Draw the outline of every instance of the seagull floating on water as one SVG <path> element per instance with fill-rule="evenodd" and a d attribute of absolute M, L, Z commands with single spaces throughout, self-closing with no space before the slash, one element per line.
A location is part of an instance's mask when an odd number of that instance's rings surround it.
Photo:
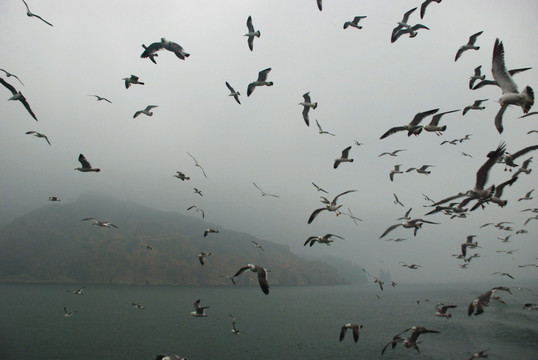
<path fill-rule="evenodd" d="M 14 95 L 7 100 L 17 100 L 21 102 L 31 116 L 37 121 L 39 121 L 38 120 L 36 116 L 32 110 L 29 104 L 24 96 L 21 92 L 16 90 L 13 86 L 1 78 L 0 79 L 0 83 L 1 83 Z"/>
<path fill-rule="evenodd" d="M 52 27 L 53 25 L 49 22 L 43 19 L 43 18 L 36 14 L 33 14 L 30 10 L 27 3 L 24 1 L 26 0 L 22 0 L 25 6 L 26 6 L 27 12 L 27 16 L 30 17 L 35 17 L 41 20 L 45 23 Z"/>
<path fill-rule="evenodd" d="M 247 90 L 247 96 L 250 96 L 257 86 L 273 86 L 273 82 L 271 81 L 266 81 L 267 79 L 268 74 L 271 70 L 271 68 L 268 68 L 263 70 L 258 73 L 258 79 L 255 81 L 249 84 Z"/>
<path fill-rule="evenodd" d="M 468 50 L 479 50 L 480 48 L 481 47 L 477 46 L 474 45 L 479 35 L 480 36 L 483 32 L 484 31 L 480 31 L 470 36 L 468 41 L 467 44 L 461 46 L 458 50 L 455 57 L 455 61 L 457 61 L 463 53 L 464 52 Z"/>
<path fill-rule="evenodd" d="M 81 164 L 81 167 L 76 168 L 73 170 L 77 170 L 83 172 L 98 172 L 102 171 L 98 168 L 92 168 L 91 164 L 88 162 L 83 154 L 79 154 L 79 156 L 78 160 Z"/>
<path fill-rule="evenodd" d="M 248 38 L 247 40 L 250 51 L 253 51 L 253 42 L 255 37 L 259 38 L 261 34 L 259 30 L 257 31 L 256 32 L 252 23 L 252 19 L 251 16 L 249 16 L 246 23 L 248 30 L 248 32 L 243 36 L 247 36 Z"/>

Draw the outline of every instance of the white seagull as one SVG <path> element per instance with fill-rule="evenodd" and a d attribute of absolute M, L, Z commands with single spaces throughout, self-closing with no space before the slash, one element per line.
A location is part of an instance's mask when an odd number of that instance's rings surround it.
<path fill-rule="evenodd" d="M 144 85 L 144 82 L 140 82 L 139 79 L 139 77 L 135 75 L 130 75 L 130 77 L 122 78 L 123 81 L 124 79 L 125 88 L 128 89 L 131 85 L 136 84 Z"/>
<path fill-rule="evenodd" d="M 94 221 L 90 224 L 93 225 L 95 225 L 100 227 L 104 227 L 108 228 L 113 227 L 117 229 L 119 228 L 114 224 L 108 221 L 101 221 L 95 218 L 91 217 L 89 218 L 85 218 L 80 220 L 83 221 Z"/>
<path fill-rule="evenodd" d="M 225 82 L 225 83 L 227 87 L 230 91 L 230 94 L 227 96 L 233 96 L 235 100 L 238 104 L 241 104 L 239 99 L 240 93 L 234 90 L 234 88 L 227 82 Z"/>
<path fill-rule="evenodd" d="M 90 96 L 96 97 L 96 101 L 105 101 L 109 103 L 113 103 L 111 101 L 106 98 L 102 97 L 98 95 L 87 95 Z"/>
<path fill-rule="evenodd" d="M 508 291 L 511 295 L 511 292 L 509 288 L 501 286 L 497 286 L 499 287 L 495 287 L 480 295 L 469 304 L 468 309 L 468 316 L 472 315 L 474 311 L 474 315 L 481 315 L 484 311 L 484 307 L 488 306 L 490 301 L 495 296 L 495 292 L 499 290 Z"/>
<path fill-rule="evenodd" d="M 447 313 L 447 310 L 452 308 L 456 308 L 458 306 L 456 305 L 445 305 L 441 303 L 440 303 L 435 306 L 436 312 L 434 315 L 439 317 L 443 317 L 447 319 L 451 318 L 453 316 L 452 315 Z"/>
<path fill-rule="evenodd" d="M 304 108 L 302 114 L 304 120 L 307 126 L 309 126 L 309 117 L 308 113 L 310 108 L 316 109 L 317 107 L 317 102 L 312 104 L 310 96 L 308 91 L 307 93 L 303 94 L 303 97 L 304 101 L 299 103 L 300 106 L 301 104 Z"/>
<path fill-rule="evenodd" d="M 395 150 L 391 152 L 384 152 L 377 156 L 380 157 L 386 155 L 392 156 L 394 157 L 398 156 L 398 152 L 405 151 L 407 150 L 405 149 L 399 149 Z"/>
<path fill-rule="evenodd" d="M 504 52 L 504 47 L 502 42 L 497 37 L 494 46 L 492 61 L 492 73 L 493 77 L 502 90 L 502 95 L 499 99 L 499 103 L 501 107 L 495 118 L 495 125 L 499 133 L 502 133 L 503 129 L 502 122 L 502 116 L 508 105 L 519 105 L 525 114 L 528 113 L 534 103 L 534 93 L 532 88 L 528 86 L 520 93 L 518 92 L 518 88 L 512 77 L 508 72 L 505 65 Z"/>
<path fill-rule="evenodd" d="M 400 131 L 408 131 L 408 136 L 415 135 L 419 135 L 422 130 L 422 126 L 418 124 L 426 117 L 435 114 L 440 109 L 433 109 L 428 111 L 417 113 L 409 124 L 401 126 L 394 127 L 385 132 L 379 139 L 383 139 L 387 137 Z"/>
<path fill-rule="evenodd" d="M 268 74 L 271 70 L 271 68 L 268 68 L 263 70 L 258 73 L 258 78 L 256 81 L 252 82 L 248 85 L 247 92 L 247 96 L 250 96 L 257 86 L 273 86 L 273 82 L 271 81 L 266 81 L 267 79 Z"/>
<path fill-rule="evenodd" d="M 320 191 L 328 194 L 328 192 L 314 183 L 313 181 L 312 184 L 317 190 L 318 191 Z"/>
<path fill-rule="evenodd" d="M 0 69 L 0 71 L 4 72 L 8 78 L 10 77 L 14 77 L 16 79 L 24 86 L 24 85 L 20 79 L 14 74 L 11 73 L 4 69 Z"/>
<path fill-rule="evenodd" d="M 484 110 L 485 108 L 484 106 L 480 106 L 482 102 L 484 102 L 488 100 L 489 99 L 483 99 L 481 100 L 475 100 L 473 104 L 471 105 L 466 106 L 463 110 L 462 113 L 464 115 L 470 110 Z"/>
<path fill-rule="evenodd" d="M 308 224 L 310 224 L 316 217 L 321 211 L 326 210 L 330 211 L 335 212 L 337 216 L 340 214 L 339 209 L 342 205 L 337 205 L 337 201 L 340 196 L 353 192 L 358 191 L 356 190 L 348 190 L 338 195 L 330 202 L 326 199 L 325 198 L 326 202 L 325 201 L 326 206 L 322 208 L 319 208 L 313 211 L 308 220 Z"/>
<path fill-rule="evenodd" d="M 485 75 L 481 74 L 481 66 L 479 66 L 474 69 L 474 74 L 470 77 L 469 82 L 469 89 L 473 89 L 475 81 L 478 80 L 485 80 Z"/>
<path fill-rule="evenodd" d="M 250 271 L 256 273 L 257 275 L 258 281 L 261 288 L 264 294 L 268 295 L 269 293 L 269 285 L 267 281 L 267 270 L 260 266 L 252 264 L 248 264 L 248 265 L 241 268 L 232 276 L 236 277 L 246 271 Z"/>
<path fill-rule="evenodd" d="M 310 247 L 314 246 L 312 245 L 317 242 L 321 244 L 325 244 L 329 246 L 331 242 L 335 241 L 334 240 L 330 238 L 335 237 L 340 239 L 344 239 L 343 238 L 337 235 L 331 234 L 327 234 L 323 236 L 312 236 L 308 237 L 304 244 L 305 247 L 308 243 Z"/>
<path fill-rule="evenodd" d="M 480 36 L 483 32 L 484 31 L 480 31 L 470 36 L 468 41 L 467 44 L 463 45 L 459 48 L 455 57 L 455 61 L 457 61 L 463 53 L 464 52 L 468 50 L 479 50 L 480 48 L 481 47 L 477 46 L 474 45 L 479 35 Z"/>
<path fill-rule="evenodd" d="M 352 146 L 349 146 L 343 150 L 340 157 L 334 160 L 334 163 L 333 168 L 336 169 L 342 161 L 343 162 L 352 162 L 355 160 L 353 159 L 348 158 L 349 154 L 349 150 L 350 151 Z"/>
<path fill-rule="evenodd" d="M 47 136 L 44 134 L 34 131 L 29 131 L 24 134 L 27 134 L 32 135 L 36 137 L 45 139 L 47 143 L 51 146 L 51 144 Z"/>
<path fill-rule="evenodd" d="M 156 61 L 152 58 L 156 52 L 164 48 L 165 49 L 172 52 L 179 58 L 182 60 L 190 56 L 180 45 L 174 42 L 168 40 L 162 37 L 160 42 L 155 42 L 151 44 L 147 47 L 143 45 L 145 51 L 141 54 L 141 58 L 150 58 L 154 62 Z"/>
<path fill-rule="evenodd" d="M 414 230 L 414 236 L 416 236 L 418 230 L 422 227 L 423 223 L 434 224 L 439 224 L 439 223 L 427 221 L 427 220 L 420 219 L 416 218 L 418 219 L 413 219 L 389 226 L 383 233 L 379 238 L 380 239 L 396 228 L 400 226 L 402 226 L 405 228 L 413 228 Z"/>
<path fill-rule="evenodd" d="M 441 132 L 445 131 L 447 127 L 446 125 L 440 126 L 438 125 L 440 120 L 443 115 L 455 112 L 460 111 L 459 109 L 457 110 L 453 110 L 440 113 L 437 114 L 432 117 L 432 119 L 429 124 L 428 124 L 423 127 L 425 131 L 432 132 L 439 136 L 441 135 Z"/>
<path fill-rule="evenodd" d="M 203 267 L 205 263 L 204 262 L 204 258 L 210 256 L 211 254 L 211 252 L 202 252 L 198 254 L 198 258 L 200 263 Z"/>
<path fill-rule="evenodd" d="M 30 10 L 25 0 L 22 0 L 26 7 L 27 11 L 27 16 L 30 17 L 35 17 L 41 20 L 45 23 L 49 25 L 50 26 L 54 26 L 51 23 L 43 19 L 43 18 L 36 14 L 33 14 Z"/>
<path fill-rule="evenodd" d="M 92 168 L 91 164 L 88 162 L 83 154 L 79 154 L 79 156 L 78 160 L 81 164 L 81 167 L 76 168 L 73 170 L 77 170 L 83 172 L 98 172 L 102 171 L 98 168 Z"/>
<path fill-rule="evenodd" d="M 158 107 L 157 105 L 148 105 L 145 109 L 137 111 L 135 113 L 133 116 L 133 118 L 135 118 L 139 116 L 140 114 L 144 114 L 148 116 L 152 116 L 153 114 L 153 112 L 151 112 L 151 109 Z"/>
<path fill-rule="evenodd" d="M 335 136 L 335 134 L 323 130 L 317 119 L 315 120 L 317 125 L 317 126 L 319 130 L 319 133 L 320 135 L 325 134 L 332 135 L 330 136 Z"/>
<path fill-rule="evenodd" d="M 260 191 L 262 196 L 269 196 L 278 198 L 280 196 L 264 192 L 254 181 L 253 184 L 259 191 Z"/>
<path fill-rule="evenodd" d="M 389 177 L 391 182 L 393 181 L 395 173 L 396 174 L 403 174 L 403 170 L 402 172 L 400 169 L 401 164 L 396 164 L 393 169 L 389 172 Z"/>
<path fill-rule="evenodd" d="M 31 116 L 37 121 L 39 121 L 38 120 L 36 116 L 32 110 L 29 104 L 24 96 L 21 92 L 16 90 L 13 86 L 1 78 L 0 79 L 0 83 L 1 83 L 12 93 L 12 97 L 11 97 L 7 100 L 17 100 L 21 102 Z"/>
<path fill-rule="evenodd" d="M 200 164 L 199 164 L 194 156 L 187 152 L 187 153 L 195 162 L 195 166 L 199 167 L 201 170 L 205 178 L 206 177 L 207 179 L 207 176 L 204 170 Z"/>
<path fill-rule="evenodd" d="M 343 26 L 343 29 L 347 29 L 350 26 L 358 29 L 362 29 L 362 26 L 358 25 L 359 21 L 362 19 L 366 18 L 368 16 L 355 16 L 353 20 L 351 21 L 346 21 Z"/>
<path fill-rule="evenodd" d="M 247 36 L 248 38 L 247 40 L 250 51 L 253 51 L 253 42 L 255 37 L 259 38 L 261 34 L 259 30 L 257 31 L 256 32 L 252 23 L 252 19 L 251 16 L 249 16 L 246 23 L 248 30 L 248 32 L 243 36 Z"/>

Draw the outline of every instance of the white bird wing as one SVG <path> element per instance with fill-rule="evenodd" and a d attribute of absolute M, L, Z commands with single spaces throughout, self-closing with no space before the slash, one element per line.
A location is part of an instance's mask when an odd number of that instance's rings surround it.
<path fill-rule="evenodd" d="M 494 45 L 493 55 L 492 62 L 492 74 L 494 78 L 497 83 L 501 88 L 503 94 L 508 93 L 518 93 L 517 86 L 508 72 L 505 65 L 504 54 L 504 47 L 502 42 L 497 38 Z"/>

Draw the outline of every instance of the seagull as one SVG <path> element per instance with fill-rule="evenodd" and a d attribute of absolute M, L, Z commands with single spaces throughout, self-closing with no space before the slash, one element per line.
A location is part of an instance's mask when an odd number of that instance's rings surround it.
<path fill-rule="evenodd" d="M 205 230 L 204 233 L 204 237 L 207 237 L 209 233 L 219 233 L 219 231 L 215 229 L 211 228 L 209 228 Z"/>
<path fill-rule="evenodd" d="M 26 7 L 27 11 L 27 16 L 30 17 L 35 17 L 41 20 L 50 26 L 54 26 L 52 24 L 45 20 L 41 17 L 38 15 L 32 13 L 29 8 L 25 0 L 22 0 Z"/>
<path fill-rule="evenodd" d="M 423 266 L 416 264 L 403 264 L 402 267 L 409 267 L 407 268 L 415 270 Z"/>
<path fill-rule="evenodd" d="M 524 223 L 525 227 L 531 220 L 538 220 L 538 214 L 534 216 L 527 219 L 526 220 Z"/>
<path fill-rule="evenodd" d="M 375 278 L 374 283 L 380 284 L 379 285 L 382 292 L 383 290 L 383 286 L 384 282 L 380 279 L 379 278 Z"/>
<path fill-rule="evenodd" d="M 203 195 L 201 191 L 202 190 L 200 190 L 196 188 L 194 188 L 194 193 L 195 193 L 203 197 Z"/>
<path fill-rule="evenodd" d="M 141 114 L 144 114 L 148 116 L 152 116 L 153 114 L 153 112 L 151 112 L 151 109 L 158 107 L 157 105 L 149 105 L 143 110 L 136 111 L 134 115 L 133 114 L 133 118 L 135 118 Z"/>
<path fill-rule="evenodd" d="M 477 46 L 474 45 L 479 35 L 480 36 L 483 32 L 484 31 L 480 31 L 470 36 L 468 41 L 467 44 L 463 45 L 459 48 L 455 57 L 455 61 L 457 61 L 463 53 L 464 52 L 468 50 L 479 50 L 480 48 L 481 47 Z"/>
<path fill-rule="evenodd" d="M 462 243 L 461 246 L 461 252 L 463 256 L 464 257 L 465 257 L 467 252 L 467 248 L 476 248 L 478 247 L 478 243 L 477 242 L 473 242 L 474 237 L 476 237 L 476 235 L 468 235 L 466 241 L 467 242 Z"/>
<path fill-rule="evenodd" d="M 509 240 L 512 235 L 510 234 L 503 238 L 497 237 L 497 239 L 504 243 L 510 242 L 509 241 Z"/>
<path fill-rule="evenodd" d="M 269 293 L 269 285 L 267 281 L 267 270 L 260 266 L 252 264 L 248 264 L 248 265 L 241 268 L 232 276 L 236 277 L 246 271 L 250 271 L 256 273 L 257 275 L 258 281 L 261 288 L 264 294 L 268 295 Z"/>
<path fill-rule="evenodd" d="M 499 99 L 499 103 L 501 107 L 495 118 L 495 125 L 499 133 L 502 133 L 503 129 L 502 122 L 502 116 L 508 105 L 519 105 L 525 114 L 528 113 L 534 103 L 534 93 L 532 88 L 528 86 L 520 93 L 519 92 L 516 84 L 506 69 L 504 57 L 504 47 L 502 42 L 497 38 L 494 45 L 492 64 L 492 71 L 493 77 L 502 90 L 502 95 Z"/>
<path fill-rule="evenodd" d="M 408 21 L 409 17 L 417 8 L 415 7 L 405 13 L 402 19 L 398 24 L 393 30 L 391 36 L 391 43 L 394 43 L 402 34 L 409 33 L 409 37 L 415 37 L 418 29 L 423 28 L 429 30 L 429 28 L 421 24 L 417 24 L 413 26 L 408 25 Z"/>
<path fill-rule="evenodd" d="M 531 196 L 532 192 L 536 189 L 533 189 L 529 191 L 525 194 L 525 196 L 518 199 L 518 202 L 524 200 L 531 200 L 534 198 Z"/>
<path fill-rule="evenodd" d="M 503 199 L 501 199 L 503 192 L 504 188 L 508 185 L 512 185 L 518 178 L 517 175 L 516 177 L 512 177 L 506 181 L 500 184 L 495 186 L 495 190 L 493 195 L 490 198 L 478 201 L 471 209 L 471 211 L 473 211 L 480 206 L 483 206 L 484 203 L 491 202 L 495 203 L 501 207 L 507 206 L 506 205 L 508 201 Z"/>
<path fill-rule="evenodd" d="M 409 215 L 412 210 L 412 208 L 409 208 L 405 213 L 403 217 L 398 218 L 397 220 L 409 220 L 411 219 Z"/>
<path fill-rule="evenodd" d="M 96 97 L 96 101 L 105 101 L 109 103 L 113 103 L 111 101 L 106 98 L 102 97 L 98 95 L 87 95 L 90 96 Z"/>
<path fill-rule="evenodd" d="M 187 207 L 187 211 L 192 210 L 190 209 L 195 209 L 197 213 L 198 212 L 201 212 L 202 214 L 202 218 L 205 218 L 205 214 L 204 210 L 199 208 L 195 205 L 193 205 L 188 208 Z"/>
<path fill-rule="evenodd" d="M 483 99 L 481 100 L 475 100 L 473 104 L 465 107 L 463 110 L 462 114 L 464 115 L 470 110 L 484 110 L 485 108 L 484 106 L 480 106 L 482 102 L 489 100 L 487 99 Z"/>
<path fill-rule="evenodd" d="M 395 193 L 393 193 L 394 200 L 394 204 L 398 205 L 398 204 L 402 206 L 403 207 L 405 207 L 403 203 L 401 203 L 399 199 Z"/>
<path fill-rule="evenodd" d="M 108 228 L 113 227 L 118 229 L 118 227 L 112 223 L 108 221 L 101 221 L 95 218 L 91 217 L 89 218 L 85 218 L 80 220 L 82 221 L 86 221 L 93 220 L 92 224 L 90 225 L 95 225 L 101 227 L 106 227 Z"/>
<path fill-rule="evenodd" d="M 459 153 L 463 156 L 467 157 L 471 157 L 472 159 L 472 155 L 469 154 L 465 152 L 461 151 Z"/>
<path fill-rule="evenodd" d="M 172 176 L 175 177 L 183 181 L 188 180 L 190 180 L 190 177 L 186 176 L 183 172 L 179 171 L 177 171 L 175 175 Z"/>
<path fill-rule="evenodd" d="M 421 4 L 420 16 L 421 20 L 424 16 L 426 11 L 427 6 L 432 2 L 441 3 L 442 0 L 426 0 Z"/>
<path fill-rule="evenodd" d="M 328 192 L 317 185 L 313 182 L 312 181 L 312 185 L 318 190 L 316 191 L 320 191 L 328 194 Z"/>
<path fill-rule="evenodd" d="M 144 85 L 144 83 L 139 81 L 139 77 L 135 75 L 131 75 L 130 77 L 121 79 L 124 80 L 126 90 L 127 89 L 133 84 L 137 84 Z"/>
<path fill-rule="evenodd" d="M 413 219 L 405 221 L 401 223 L 395 224 L 388 227 L 379 238 L 380 239 L 396 228 L 400 226 L 402 226 L 405 228 L 414 228 L 414 236 L 416 236 L 417 231 L 422 227 L 423 223 L 434 224 L 439 224 L 439 223 L 427 221 L 422 219 Z"/>
<path fill-rule="evenodd" d="M 337 237 L 335 238 L 344 239 L 343 238 L 337 235 L 331 234 L 327 234 L 323 236 L 311 236 L 305 241 L 304 245 L 305 247 L 308 243 L 309 244 L 311 248 L 315 242 L 317 242 L 321 244 L 325 244 L 329 246 L 331 242 L 333 242 L 332 236 L 333 237 Z"/>
<path fill-rule="evenodd" d="M 495 272 L 491 274 L 494 275 L 501 275 L 506 276 L 512 279 L 514 279 L 514 277 L 508 273 L 504 272 Z"/>
<path fill-rule="evenodd" d="M 156 356 L 155 360 L 188 360 L 185 358 L 183 358 L 175 354 L 160 354 Z"/>
<path fill-rule="evenodd" d="M 495 251 L 499 253 L 513 254 L 513 252 L 518 251 L 518 249 L 514 249 L 512 250 L 501 250 Z"/>
<path fill-rule="evenodd" d="M 359 21 L 362 19 L 366 18 L 368 16 L 355 16 L 353 20 L 351 21 L 346 21 L 343 26 L 343 29 L 347 29 L 350 26 L 358 29 L 362 29 L 362 26 L 358 25 Z"/>
<path fill-rule="evenodd" d="M 83 154 L 79 154 L 79 156 L 78 160 L 81 164 L 81 167 L 76 168 L 73 170 L 77 170 L 83 172 L 98 172 L 102 171 L 98 168 L 92 168 L 91 164 L 88 162 Z"/>
<path fill-rule="evenodd" d="M 231 330 L 232 334 L 237 335 L 241 332 L 237 329 L 236 324 L 236 320 L 230 313 L 229 315 L 232 319 L 232 328 Z"/>
<path fill-rule="evenodd" d="M 52 196 L 48 198 L 48 201 L 57 202 L 61 201 L 60 198 L 59 198 L 55 196 Z"/>
<path fill-rule="evenodd" d="M 256 81 L 249 84 L 247 90 L 247 96 L 250 96 L 257 86 L 273 86 L 273 82 L 271 81 L 266 81 L 267 79 L 268 74 L 271 70 L 271 68 L 268 68 L 263 70 L 258 73 L 258 78 Z"/>
<path fill-rule="evenodd" d="M 253 240 L 250 241 L 253 243 L 253 244 L 255 248 L 259 248 L 260 250 L 264 251 L 263 247 L 255 241 Z"/>
<path fill-rule="evenodd" d="M 445 305 L 441 303 L 440 303 L 436 305 L 435 308 L 437 311 L 434 315 L 439 317 L 443 317 L 447 319 L 448 319 L 452 316 L 451 314 L 447 314 L 447 310 L 451 308 L 455 308 L 458 306 L 456 305 Z"/>
<path fill-rule="evenodd" d="M 188 314 L 194 317 L 207 317 L 207 315 L 204 310 L 210 307 L 208 306 L 201 307 L 200 304 L 200 299 L 199 299 L 194 302 L 194 309 L 196 310 Z"/>
<path fill-rule="evenodd" d="M 265 192 L 254 182 L 253 181 L 253 185 L 260 191 L 262 196 L 269 196 L 278 198 L 279 197 L 278 195 L 270 194 Z"/>
<path fill-rule="evenodd" d="M 402 172 L 400 169 L 401 164 L 399 164 L 394 166 L 394 169 L 391 170 L 389 174 L 389 179 L 390 177 L 391 183 L 393 181 L 395 173 L 396 174 L 403 174 L 403 170 Z"/>
<path fill-rule="evenodd" d="M 389 155 L 394 157 L 398 156 L 398 152 L 405 151 L 407 150 L 405 149 L 399 149 L 395 150 L 391 152 L 384 152 L 377 156 L 380 157 L 385 155 Z"/>
<path fill-rule="evenodd" d="M 16 75 L 9 72 L 4 69 L 0 69 L 0 71 L 4 72 L 6 75 L 6 77 L 14 77 L 16 79 L 24 86 L 24 84 L 22 82 Z"/>
<path fill-rule="evenodd" d="M 481 66 L 479 66 L 474 69 L 474 74 L 470 77 L 469 84 L 469 89 L 473 89 L 475 81 L 478 80 L 485 80 L 485 75 L 482 75 L 481 72 Z"/>
<path fill-rule="evenodd" d="M 202 252 L 198 254 L 198 258 L 202 266 L 204 265 L 204 258 L 210 256 L 211 254 L 211 252 Z"/>
<path fill-rule="evenodd" d="M 84 286 L 80 288 L 75 290 L 67 290 L 67 292 L 71 292 L 76 295 L 82 295 L 85 288 L 85 286 Z"/>
<path fill-rule="evenodd" d="M 155 64 L 157 64 L 155 58 L 159 55 L 155 52 L 151 53 L 147 53 L 147 57 Z M 144 44 L 142 44 L 142 47 L 146 50 L 149 48 Z"/>
<path fill-rule="evenodd" d="M 47 136 L 44 134 L 34 131 L 29 131 L 24 134 L 27 134 L 34 135 L 36 137 L 40 138 L 44 138 L 49 145 L 50 147 L 51 145 L 51 144 Z"/>
<path fill-rule="evenodd" d="M 447 143 L 453 145 L 457 145 L 457 144 L 459 140 L 460 139 L 454 139 L 452 140 L 445 140 L 440 143 L 440 145 L 443 145 Z"/>
<path fill-rule="evenodd" d="M 514 160 L 519 157 L 531 151 L 538 150 L 538 145 L 533 145 L 524 148 L 514 153 L 510 154 L 506 152 L 505 153 L 503 157 L 504 163 L 508 166 L 513 167 L 517 167 L 518 165 L 514 163 Z M 505 170 L 506 172 L 506 167 Z"/>
<path fill-rule="evenodd" d="M 359 338 L 359 329 L 362 329 L 363 325 L 353 324 L 349 323 L 344 325 L 343 325 L 340 332 L 339 339 L 340 343 L 343 340 L 348 329 L 352 329 L 354 343 L 358 342 Z"/>
<path fill-rule="evenodd" d="M 472 90 L 476 90 L 485 86 L 493 85 L 498 86 L 499 86 L 498 82 L 494 80 L 485 79 L 480 81 L 480 82 L 473 86 Z M 532 69 L 532 67 L 527 67 L 525 68 L 520 68 L 508 70 L 508 75 L 512 76 L 521 72 L 523 72 Z"/>
<path fill-rule="evenodd" d="M 348 158 L 349 154 L 349 150 L 350 151 L 352 146 L 349 146 L 342 151 L 340 158 L 335 159 L 334 162 L 333 168 L 336 169 L 342 161 L 343 162 L 353 162 L 354 160 L 355 159 L 350 159 Z"/>
<path fill-rule="evenodd" d="M 248 38 L 247 40 L 250 51 L 253 51 L 253 42 L 255 37 L 259 38 L 261 34 L 260 31 L 255 31 L 254 27 L 252 23 L 252 19 L 251 16 L 249 16 L 246 23 L 248 30 L 248 32 L 243 36 L 247 36 Z"/>
<path fill-rule="evenodd" d="M 227 96 L 233 96 L 235 100 L 238 104 L 241 104 L 239 99 L 240 93 L 234 90 L 232 86 L 227 82 L 225 82 L 225 83 L 227 87 L 230 91 L 230 94 Z"/>
<path fill-rule="evenodd" d="M 443 115 L 455 112 L 460 111 L 459 109 L 457 110 L 453 110 L 440 113 L 437 114 L 433 116 L 431 122 L 423 127 L 426 131 L 430 132 L 434 132 L 437 134 L 436 135 L 440 136 L 442 132 L 446 130 L 446 125 L 440 126 L 438 125 L 440 120 Z"/>
<path fill-rule="evenodd" d="M 78 312 L 77 310 L 71 311 L 68 312 L 67 309 L 68 308 L 64 306 L 64 317 L 69 318 L 74 315 L 74 314 Z"/>
<path fill-rule="evenodd" d="M 348 190 L 338 195 L 330 202 L 327 199 L 326 206 L 322 208 L 319 208 L 313 211 L 308 220 L 308 224 L 310 224 L 316 217 L 321 211 L 326 210 L 330 211 L 335 212 L 337 216 L 340 214 L 339 209 L 342 205 L 338 205 L 336 204 L 339 197 L 346 194 L 357 191 L 358 190 Z"/>
<path fill-rule="evenodd" d="M 203 173 L 203 174 L 207 179 L 207 176 L 204 170 L 200 164 L 199 164 L 194 156 L 187 152 L 187 153 L 195 162 L 195 166 L 199 167 Z"/>
<path fill-rule="evenodd" d="M 174 42 L 168 40 L 162 37 L 160 42 L 155 42 L 151 44 L 147 47 L 143 46 L 145 50 L 141 55 L 141 58 L 149 58 L 153 61 L 152 57 L 154 53 L 164 48 L 165 49 L 173 52 L 176 56 L 182 60 L 190 56 L 190 54 L 186 53 L 182 47 L 178 44 Z"/>
<path fill-rule="evenodd" d="M 381 354 L 383 355 L 386 349 L 390 345 L 394 349 L 397 344 L 401 343 L 407 348 L 413 347 L 418 353 L 420 353 L 419 349 L 417 345 L 420 342 L 416 341 L 421 334 L 430 333 L 440 333 L 436 330 L 431 330 L 424 327 L 418 326 L 413 326 L 394 336 L 390 342 L 386 344 L 382 350 Z M 402 338 L 401 335 L 409 330 L 413 330 L 410 336 L 406 338 Z"/>
<path fill-rule="evenodd" d="M 490 301 L 495 295 L 496 291 L 501 290 L 509 292 L 511 294 L 510 288 L 500 286 L 492 288 L 485 293 L 480 295 L 469 304 L 468 309 L 468 316 L 470 316 L 474 311 L 474 315 L 481 315 L 484 311 L 484 307 L 488 306 Z"/>
<path fill-rule="evenodd" d="M 380 139 L 384 139 L 385 138 L 400 131 L 408 131 L 408 136 L 413 135 L 419 135 L 423 128 L 418 124 L 426 117 L 435 114 L 440 109 L 433 109 L 428 111 L 417 113 L 409 124 L 401 126 L 394 127 L 390 129 L 381 136 Z"/>
<path fill-rule="evenodd" d="M 305 100 L 297 105 L 302 105 L 304 108 L 302 113 L 303 117 L 304 120 L 307 126 L 309 126 L 309 118 L 308 113 L 310 108 L 316 109 L 317 107 L 317 102 L 312 104 L 310 96 L 308 91 L 307 93 L 303 94 L 303 99 Z M 319 128 L 319 123 L 318 126 Z"/>
<path fill-rule="evenodd" d="M 522 164 L 518 169 L 512 176 L 513 178 L 517 177 L 520 173 L 524 173 L 528 175 L 533 170 L 528 168 L 530 164 L 532 161 L 532 157 L 530 157 L 522 163 Z"/>
<path fill-rule="evenodd" d="M 21 102 L 32 117 L 37 121 L 38 121 L 37 117 L 36 116 L 33 112 L 29 104 L 26 99 L 21 92 L 16 90 L 13 86 L 1 78 L 0 79 L 0 83 L 1 83 L 14 95 L 7 100 L 17 100 Z"/>
<path fill-rule="evenodd" d="M 489 350 L 489 348 L 475 353 L 467 360 L 471 360 L 481 358 L 486 358 L 489 356 L 485 352 Z"/>
<path fill-rule="evenodd" d="M 419 168 L 416 168 L 412 167 L 405 171 L 408 172 L 412 171 L 414 170 L 419 173 L 426 175 L 428 175 L 432 172 L 430 171 L 428 171 L 427 168 L 432 167 L 434 166 L 432 165 L 423 165 Z"/>
<path fill-rule="evenodd" d="M 330 135 L 335 136 L 335 134 L 323 130 L 317 119 L 316 118 L 316 123 L 319 130 L 319 134 L 326 134 Z"/>
<path fill-rule="evenodd" d="M 135 308 L 141 310 L 145 309 L 146 308 L 142 305 L 132 302 L 131 305 Z"/>

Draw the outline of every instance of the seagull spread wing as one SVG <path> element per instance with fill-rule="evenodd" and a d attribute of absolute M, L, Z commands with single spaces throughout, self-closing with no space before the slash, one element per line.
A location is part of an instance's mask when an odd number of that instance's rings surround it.
<path fill-rule="evenodd" d="M 502 90 L 503 94 L 508 93 L 517 93 L 517 86 L 508 72 L 505 65 L 504 54 L 504 47 L 502 42 L 496 39 L 494 46 L 492 62 L 492 73 L 495 80 Z"/>

